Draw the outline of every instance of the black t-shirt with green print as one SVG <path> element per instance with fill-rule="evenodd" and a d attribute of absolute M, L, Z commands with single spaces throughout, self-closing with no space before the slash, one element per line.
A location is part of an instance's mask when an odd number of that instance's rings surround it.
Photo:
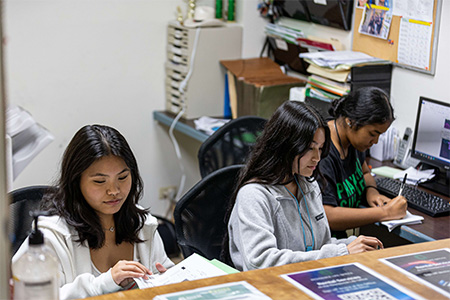
<path fill-rule="evenodd" d="M 350 146 L 348 150 L 348 156 L 342 161 L 339 152 L 335 146 L 331 144 L 329 155 L 320 161 L 319 166 L 321 173 L 325 178 L 327 183 L 321 186 L 323 192 L 323 196 L 322 200 L 324 205 L 338 206 L 343 207 L 357 208 L 360 204 L 365 203 L 365 182 L 362 169 L 362 165 L 365 160 L 365 154 Z M 342 238 L 347 236 L 344 231 L 332 231 L 332 237 Z"/>

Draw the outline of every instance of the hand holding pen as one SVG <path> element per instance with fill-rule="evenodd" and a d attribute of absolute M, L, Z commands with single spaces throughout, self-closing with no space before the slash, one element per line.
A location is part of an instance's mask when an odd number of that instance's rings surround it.
<path fill-rule="evenodd" d="M 398 196 L 394 198 L 386 204 L 383 208 L 386 212 L 386 216 L 382 221 L 398 219 L 402 219 L 406 214 L 407 210 L 407 201 L 405 197 L 402 194 L 406 181 L 407 176 L 406 173 L 404 177 L 399 191 Z"/>
<path fill-rule="evenodd" d="M 402 184 L 401 183 L 400 189 L 398 195 L 399 196 L 403 195 L 402 194 L 402 192 L 406 183 L 407 175 L 407 173 L 405 173 Z"/>

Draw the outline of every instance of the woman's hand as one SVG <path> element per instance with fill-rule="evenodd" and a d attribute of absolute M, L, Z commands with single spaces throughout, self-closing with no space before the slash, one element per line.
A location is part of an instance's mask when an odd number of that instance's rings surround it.
<path fill-rule="evenodd" d="M 383 245 L 381 241 L 374 237 L 373 237 L 361 235 L 360 236 L 348 245 L 347 246 L 347 247 L 349 254 L 359 253 L 369 251 L 371 251 L 384 248 L 383 247 Z"/>
<path fill-rule="evenodd" d="M 367 201 L 369 205 L 369 206 L 374 207 L 387 205 L 386 204 L 391 201 L 391 199 L 383 195 L 379 194 L 376 195 L 372 197 L 371 198 L 367 197 Z"/>
<path fill-rule="evenodd" d="M 162 274 L 168 270 L 160 263 L 155 263 L 156 268 L 160 273 L 161 274 Z"/>
<path fill-rule="evenodd" d="M 142 277 L 145 279 L 148 279 L 147 275 L 152 275 L 152 272 L 139 262 L 121 260 L 112 267 L 111 271 L 112 277 L 115 283 L 123 287 L 127 286 L 133 279 L 133 278 Z"/>
<path fill-rule="evenodd" d="M 385 212 L 385 216 L 386 217 L 379 221 L 381 221 L 399 219 L 403 218 L 406 214 L 407 208 L 407 201 L 405 197 L 401 196 L 397 196 L 387 203 L 386 205 L 382 206 L 382 207 Z"/>

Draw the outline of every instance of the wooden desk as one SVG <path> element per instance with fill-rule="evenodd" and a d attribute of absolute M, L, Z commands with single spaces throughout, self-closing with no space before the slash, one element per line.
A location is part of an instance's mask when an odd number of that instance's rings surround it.
<path fill-rule="evenodd" d="M 158 295 L 207 286 L 230 282 L 241 281 L 246 281 L 273 299 L 284 299 L 288 300 L 297 299 L 312 299 L 299 289 L 282 278 L 279 275 L 311 269 L 350 263 L 358 262 L 389 278 L 408 289 L 420 295 L 426 299 L 448 299 L 441 294 L 423 285 L 419 284 L 405 275 L 379 261 L 377 259 L 405 254 L 450 247 L 450 239 L 444 240 L 408 245 L 363 253 L 293 264 L 270 268 L 239 273 L 193 281 L 174 284 L 141 290 L 135 290 L 104 295 L 90 298 L 97 300 L 130 299 L 151 299 Z"/>
<path fill-rule="evenodd" d="M 422 224 L 410 225 L 404 225 L 393 230 L 392 232 L 405 239 L 414 243 L 417 243 L 450 238 L 450 216 L 432 217 L 413 208 L 407 208 L 412 214 L 419 215 L 424 217 Z M 368 164 L 375 168 L 378 167 L 384 166 L 397 167 L 388 161 L 383 162 L 370 158 L 367 159 Z M 419 187 L 425 191 L 438 196 L 450 202 L 450 198 L 444 196 L 423 188 Z"/>

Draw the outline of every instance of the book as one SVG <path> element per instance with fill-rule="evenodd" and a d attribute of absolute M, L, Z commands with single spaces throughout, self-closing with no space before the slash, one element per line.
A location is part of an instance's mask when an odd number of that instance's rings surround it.
<path fill-rule="evenodd" d="M 390 232 L 400 225 L 406 225 L 421 224 L 424 218 L 423 217 L 418 215 L 414 215 L 407 211 L 405 217 L 401 219 L 385 221 L 384 221 L 380 223 L 384 225 L 388 228 L 389 232 Z"/>
<path fill-rule="evenodd" d="M 317 75 L 336 81 L 344 83 L 348 81 L 351 70 L 336 70 L 328 68 L 325 68 L 312 64 L 311 63 L 307 69 L 307 72 L 313 74 Z"/>
<path fill-rule="evenodd" d="M 339 96 L 343 96 L 349 93 L 350 91 L 350 87 L 348 84 L 336 82 L 336 81 L 329 80 L 320 76 L 314 75 L 312 75 L 308 77 L 307 82 L 311 85 L 315 87 L 323 90 L 327 92 L 335 94 Z"/>
<path fill-rule="evenodd" d="M 148 279 L 138 278 L 134 279 L 140 289 L 148 288 L 185 281 L 189 281 L 206 278 L 225 275 L 239 272 L 239 271 L 217 260 L 209 260 L 195 253 L 193 254 L 176 265 L 168 269 L 165 273 L 161 274 L 150 275 Z"/>

